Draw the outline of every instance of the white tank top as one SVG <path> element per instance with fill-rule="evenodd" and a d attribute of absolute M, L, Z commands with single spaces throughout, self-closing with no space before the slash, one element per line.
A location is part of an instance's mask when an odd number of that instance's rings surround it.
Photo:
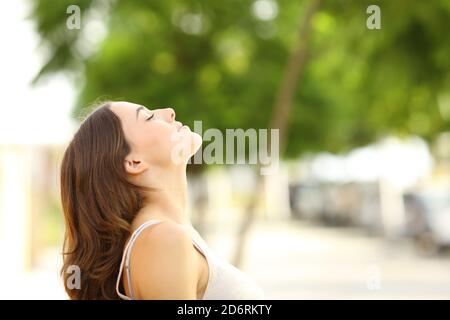
<path fill-rule="evenodd" d="M 205 257 L 209 267 L 209 273 L 208 282 L 202 300 L 243 300 L 264 299 L 264 293 L 254 280 L 232 265 L 222 258 L 218 256 L 212 251 L 194 228 L 188 227 L 194 245 Z M 128 300 L 134 299 L 134 293 L 131 284 L 130 262 L 131 252 L 134 243 L 141 232 L 147 227 L 162 222 L 159 220 L 149 220 L 144 223 L 133 232 L 127 245 L 125 246 L 116 284 L 116 291 L 120 298 Z M 124 266 L 127 273 L 127 280 L 130 293 L 130 298 L 120 292 L 119 288 Z"/>

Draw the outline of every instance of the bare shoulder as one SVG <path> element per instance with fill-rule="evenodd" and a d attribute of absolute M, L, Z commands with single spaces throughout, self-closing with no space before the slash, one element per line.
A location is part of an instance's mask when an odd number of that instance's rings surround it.
<path fill-rule="evenodd" d="M 137 252 L 142 251 L 144 257 L 154 254 L 160 254 L 160 251 L 179 252 L 185 251 L 192 252 L 192 240 L 187 230 L 178 224 L 170 221 L 164 221 L 154 225 L 153 225 L 144 229 L 136 241 L 134 251 Z"/>
<path fill-rule="evenodd" d="M 145 228 L 136 240 L 131 257 L 132 279 L 133 286 L 137 289 L 137 297 L 144 299 L 195 299 L 198 270 L 198 264 L 190 235 L 186 229 L 178 224 L 170 221 L 164 221 L 146 228 Z"/>

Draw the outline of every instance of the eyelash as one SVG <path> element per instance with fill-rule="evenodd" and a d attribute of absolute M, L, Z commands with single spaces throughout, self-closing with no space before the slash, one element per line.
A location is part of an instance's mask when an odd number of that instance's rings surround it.
<path fill-rule="evenodd" d="M 153 118 L 154 114 L 153 114 L 148 118 L 145 120 L 148 121 Z"/>

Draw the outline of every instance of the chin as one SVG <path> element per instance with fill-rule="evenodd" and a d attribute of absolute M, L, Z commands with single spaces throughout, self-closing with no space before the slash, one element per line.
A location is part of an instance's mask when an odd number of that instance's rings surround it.
<path fill-rule="evenodd" d="M 202 142 L 202 137 L 198 134 L 189 130 L 185 130 L 185 132 L 177 132 L 173 138 L 176 142 L 173 147 L 171 153 L 171 161 L 176 164 L 187 163 L 190 158 L 194 155 L 201 146 Z"/>
<path fill-rule="evenodd" d="M 202 138 L 199 134 L 195 132 L 191 132 L 191 156 L 193 155 L 198 151 L 202 144 Z"/>

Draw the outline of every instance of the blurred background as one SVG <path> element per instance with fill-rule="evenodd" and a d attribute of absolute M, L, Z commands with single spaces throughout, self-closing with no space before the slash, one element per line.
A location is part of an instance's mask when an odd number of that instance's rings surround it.
<path fill-rule="evenodd" d="M 193 223 L 213 250 L 257 280 L 270 299 L 450 299 L 450 58 L 450 2 L 445 0 L 424 1 L 236 0 L 221 1 L 23 0 L 1 2 L 0 33 L 3 45 L 0 54 L 0 87 L 2 91 L 0 109 L 0 205 L 1 299 L 67 299 L 59 274 L 64 227 L 59 197 L 59 166 L 65 148 L 87 108 L 100 99 L 126 100 L 152 107 L 174 107 L 178 119 L 192 127 L 194 120 L 203 120 L 203 130 L 210 128 L 279 128 L 282 161 L 276 174 L 261 177 L 257 165 L 191 165 L 189 169 L 189 210 Z M 379 28 L 372 28 L 375 11 L 367 10 L 373 3 L 379 7 Z"/>

